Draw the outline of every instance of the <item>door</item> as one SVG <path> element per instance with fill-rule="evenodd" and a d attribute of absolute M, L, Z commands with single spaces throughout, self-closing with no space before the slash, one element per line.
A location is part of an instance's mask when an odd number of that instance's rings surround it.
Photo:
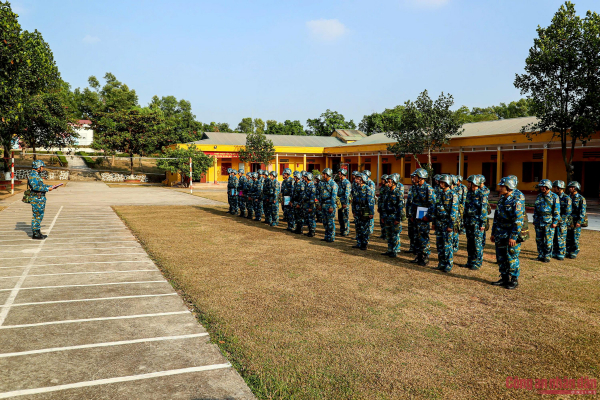
<path fill-rule="evenodd" d="M 581 183 L 583 195 L 589 199 L 593 198 L 597 198 L 599 194 L 600 184 L 600 174 L 598 173 L 600 170 L 600 162 L 586 161 L 588 162 L 583 162 L 583 178 Z"/>
<path fill-rule="evenodd" d="M 496 186 L 497 162 L 483 162 L 482 165 L 482 174 L 486 180 L 486 186 L 491 190 L 496 190 Z"/>

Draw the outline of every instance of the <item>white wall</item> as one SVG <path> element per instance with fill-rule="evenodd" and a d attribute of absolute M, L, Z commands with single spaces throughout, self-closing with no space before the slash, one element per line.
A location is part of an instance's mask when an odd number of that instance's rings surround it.
<path fill-rule="evenodd" d="M 79 135 L 79 139 L 76 139 L 75 145 L 90 145 L 93 141 L 93 130 L 89 129 L 85 129 L 90 127 L 86 123 L 79 128 L 75 128 L 75 132 Z"/>

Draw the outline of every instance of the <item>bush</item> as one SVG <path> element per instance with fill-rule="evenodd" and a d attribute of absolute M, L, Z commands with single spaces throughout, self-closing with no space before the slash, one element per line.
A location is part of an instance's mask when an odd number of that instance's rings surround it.
<path fill-rule="evenodd" d="M 76 156 L 77 155 L 81 156 L 85 163 L 89 168 L 93 168 L 96 166 L 96 162 L 90 157 L 89 157 L 87 153 L 79 151 L 80 152 L 76 152 Z"/>
<path fill-rule="evenodd" d="M 62 167 L 66 167 L 68 166 L 68 162 L 66 158 L 63 153 L 64 152 L 58 151 L 56 153 L 59 162 Z"/>

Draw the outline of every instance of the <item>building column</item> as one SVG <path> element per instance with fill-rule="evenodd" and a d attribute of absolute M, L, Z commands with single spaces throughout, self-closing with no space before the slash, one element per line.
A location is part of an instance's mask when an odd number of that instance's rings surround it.
<path fill-rule="evenodd" d="M 217 175 L 218 164 L 216 156 L 214 159 L 214 184 L 218 184 L 217 183 L 218 180 Z"/>
<path fill-rule="evenodd" d="M 460 147 L 459 150 L 459 156 L 458 175 L 463 175 L 464 165 L 464 157 L 462 147 Z M 464 178 L 466 178 L 465 176 Z"/>
<path fill-rule="evenodd" d="M 379 185 L 381 178 L 382 172 L 381 174 L 382 169 L 381 154 L 379 151 L 378 156 L 377 175 L 376 177 L 377 181 L 376 180 L 376 185 Z"/>
<path fill-rule="evenodd" d="M 543 154 L 543 162 L 542 179 L 547 179 L 548 173 L 548 150 L 547 145 L 544 145 Z"/>
<path fill-rule="evenodd" d="M 400 178 L 401 182 L 404 178 L 405 174 L 405 158 L 403 155 L 400 159 L 401 163 L 400 172 Z"/>
<path fill-rule="evenodd" d="M 275 156 L 276 157 L 275 160 L 276 160 L 275 165 L 275 173 L 276 171 L 279 176 L 280 167 L 279 166 L 279 156 L 277 152 Z"/>
<path fill-rule="evenodd" d="M 496 185 L 502 178 L 502 154 L 500 145 L 497 149 L 497 168 L 496 181 Z"/>
<path fill-rule="evenodd" d="M 304 153 L 303 158 L 303 167 L 302 169 L 306 171 L 307 166 L 306 159 L 306 153 Z"/>
<path fill-rule="evenodd" d="M 360 153 L 358 154 L 357 169 L 360 173 L 361 171 L 361 158 Z"/>

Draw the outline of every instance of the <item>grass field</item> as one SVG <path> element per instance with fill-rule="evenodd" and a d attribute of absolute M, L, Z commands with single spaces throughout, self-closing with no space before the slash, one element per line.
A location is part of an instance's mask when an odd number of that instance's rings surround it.
<path fill-rule="evenodd" d="M 352 239 L 339 237 L 333 245 L 317 240 L 323 237 L 322 225 L 318 225 L 317 237 L 309 238 L 285 232 L 282 226 L 276 228 L 223 213 L 226 207 L 194 207 L 190 206 L 148 207 L 118 206 L 118 212 L 211 333 L 212 337 L 260 399 L 396 399 L 401 398 L 452 399 L 533 398 L 535 392 L 505 388 L 506 378 L 599 377 L 600 342 L 599 311 L 600 289 L 599 232 L 583 231 L 580 258 L 547 264 L 536 262 L 534 238 L 523 244 L 520 287 L 513 291 L 488 285 L 498 277 L 497 265 L 493 263 L 493 247 L 488 243 L 481 272 L 456 267 L 449 275 L 434 270 L 436 255 L 428 267 L 415 267 L 404 254 L 394 261 L 379 254 L 386 250 L 382 239 L 372 239 L 368 252 L 351 249 Z M 454 262 L 465 263 L 464 235 L 460 250 Z M 402 235 L 402 249 L 406 249 L 406 228 Z"/>

